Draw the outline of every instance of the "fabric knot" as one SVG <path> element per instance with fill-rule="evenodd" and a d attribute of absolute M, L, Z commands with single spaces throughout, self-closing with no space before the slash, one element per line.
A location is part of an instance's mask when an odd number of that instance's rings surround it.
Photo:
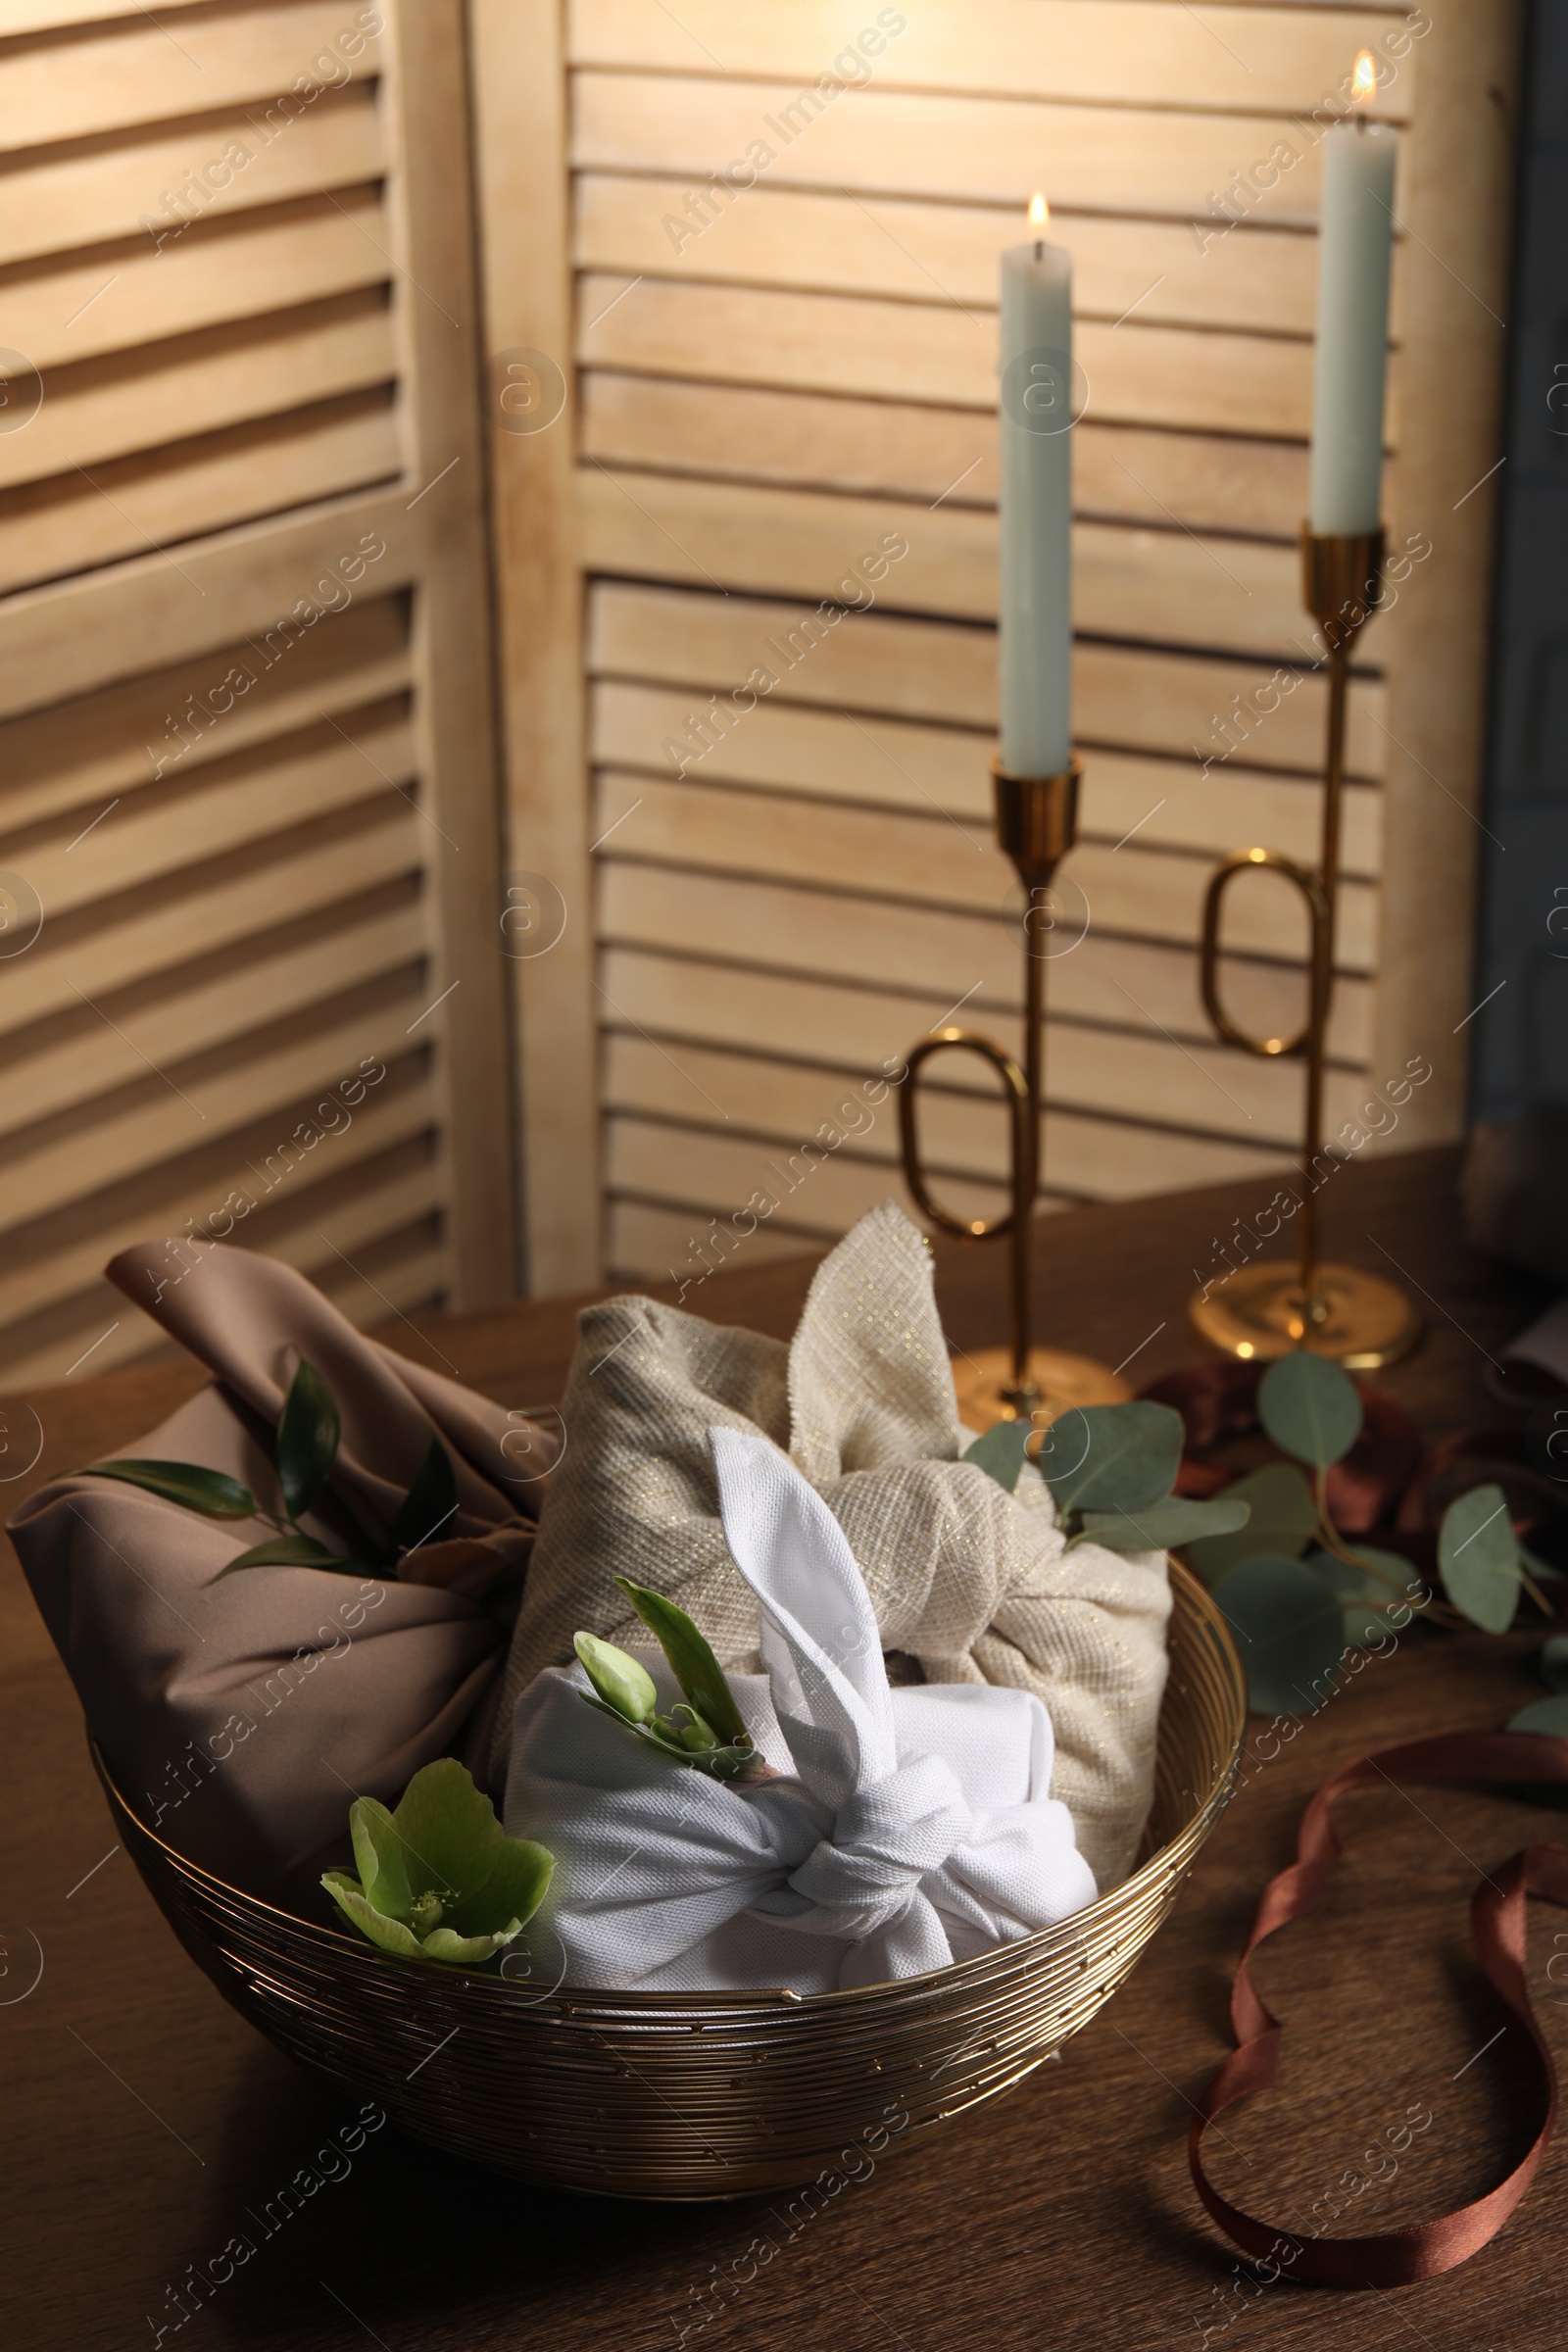
<path fill-rule="evenodd" d="M 952 1766 L 942 1756 L 919 1756 L 868 1787 L 853 1792 L 840 1807 L 832 1829 L 789 1877 L 788 1886 L 807 1906 L 779 1923 L 858 1943 L 891 1927 L 914 1900 L 922 1878 L 941 1867 L 972 1836 L 973 1816 Z"/>

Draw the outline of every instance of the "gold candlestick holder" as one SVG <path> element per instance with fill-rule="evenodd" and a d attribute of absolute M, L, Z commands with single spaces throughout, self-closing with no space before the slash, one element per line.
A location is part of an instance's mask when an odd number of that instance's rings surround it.
<path fill-rule="evenodd" d="M 1022 1065 L 986 1034 L 959 1026 L 946 1025 L 911 1050 L 899 1102 L 904 1175 L 920 1212 L 941 1230 L 966 1243 L 1009 1241 L 1009 1345 L 959 1355 L 953 1369 L 960 1419 L 981 1431 L 1003 1419 L 1028 1418 L 1041 1428 L 1072 1405 L 1123 1401 L 1131 1393 L 1127 1384 L 1095 1358 L 1032 1346 L 1031 1251 L 1033 1211 L 1039 1188 L 1044 1063 L 1043 1034 L 1046 901 L 1056 867 L 1075 840 L 1081 768 L 1075 759 L 1065 771 L 1044 777 L 1013 777 L 992 760 L 999 845 L 1011 859 L 1026 890 L 1024 1053 Z M 972 1052 L 1000 1073 L 1010 1125 L 1010 1204 L 1005 1214 L 991 1220 L 958 1218 L 933 1196 L 920 1156 L 916 1122 L 919 1074 L 933 1057 L 948 1051 Z"/>
<path fill-rule="evenodd" d="M 1303 599 L 1326 640 L 1329 690 L 1320 858 L 1315 871 L 1272 851 L 1252 847 L 1234 853 L 1218 865 L 1208 885 L 1203 911 L 1200 971 L 1203 1004 L 1220 1039 L 1261 1057 L 1301 1057 L 1305 1064 L 1302 1182 L 1296 1267 L 1265 1261 L 1229 1273 L 1211 1298 L 1206 1291 L 1190 1302 L 1190 1318 L 1202 1337 L 1239 1358 L 1272 1359 L 1299 1347 L 1335 1358 L 1350 1369 L 1373 1369 L 1404 1355 L 1420 1337 L 1421 1320 L 1403 1290 L 1378 1275 L 1320 1259 L 1318 1190 L 1333 1166 L 1321 1161 L 1325 1058 L 1332 999 L 1344 781 L 1349 650 L 1379 602 L 1384 539 L 1382 530 L 1364 534 L 1315 534 L 1302 525 Z M 1229 1017 L 1219 990 L 1220 927 L 1225 893 L 1238 874 L 1263 869 L 1279 873 L 1295 886 L 1306 905 L 1311 929 L 1306 1021 L 1293 1038 L 1255 1036 Z"/>

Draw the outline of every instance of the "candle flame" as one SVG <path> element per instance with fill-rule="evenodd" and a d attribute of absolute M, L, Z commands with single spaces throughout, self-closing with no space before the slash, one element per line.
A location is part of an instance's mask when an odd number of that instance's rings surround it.
<path fill-rule="evenodd" d="M 1377 87 L 1377 67 L 1372 52 L 1363 48 L 1356 58 L 1351 79 L 1351 96 L 1353 104 L 1364 105 L 1375 96 Z"/>
<path fill-rule="evenodd" d="M 1043 234 L 1049 225 L 1050 218 L 1050 209 L 1045 195 L 1038 191 L 1032 195 L 1028 208 L 1028 222 L 1030 229 L 1038 235 Z"/>

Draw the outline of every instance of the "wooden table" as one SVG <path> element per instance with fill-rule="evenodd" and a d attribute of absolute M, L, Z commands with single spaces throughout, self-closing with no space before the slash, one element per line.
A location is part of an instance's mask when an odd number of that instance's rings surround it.
<path fill-rule="evenodd" d="M 1224 2051 L 1229 1973 L 1259 1886 L 1284 1860 L 1304 1795 L 1342 1760 L 1414 1731 L 1495 1725 L 1536 1690 L 1523 1645 L 1413 1633 L 1251 1774 L 1133 1981 L 1081 2035 L 1011 2095 L 893 2157 L 794 2233 L 767 2203 L 659 2210 L 534 2192 L 381 2132 L 177 2332 L 179 2344 L 434 2352 L 674 2345 L 704 2283 L 729 2278 L 732 2307 L 709 2324 L 703 2352 L 943 2351 L 960 2336 L 999 2348 L 1092 2347 L 1104 2352 L 1425 2347 L 1431 2352 L 1555 2352 L 1565 2336 L 1559 2260 L 1568 2183 L 1560 2149 L 1502 2236 L 1456 2274 L 1391 2294 L 1254 2287 L 1200 2214 L 1182 2145 L 1191 2100 Z M 111 1837 L 73 1696 L 10 1557 L 0 1592 L 3 1666 L 0 1902 L 10 1973 L 0 1984 L 4 2194 L 0 2342 L 27 2352 L 124 2352 L 175 2334 L 178 2284 L 322 2147 L 349 2108 L 253 2035 L 185 1958 Z M 1392 2184 L 1349 2205 L 1342 2228 L 1364 2230 L 1434 2214 L 1489 2186 L 1517 2155 L 1515 2042 L 1468 1959 L 1464 1909 L 1478 1874 L 1553 1822 L 1534 1807 L 1449 1790 L 1357 1792 L 1343 1808 L 1348 1857 L 1315 1917 L 1275 1939 L 1257 1974 L 1289 2028 L 1282 2086 L 1210 2135 L 1220 2183 L 1256 2212 L 1309 2228 L 1308 2209 L 1411 2116 L 1410 2146 Z M 1435 1433 L 1498 1417 L 1479 1381 L 1484 1364 L 1543 1302 L 1536 1287 L 1468 1253 L 1459 1237 L 1452 1154 L 1425 1153 L 1345 1170 L 1328 1196 L 1329 1246 L 1383 1270 L 1389 1254 L 1431 1299 L 1426 1347 L 1383 1381 Z M 1261 1205 L 1260 1187 L 1234 1186 L 1046 1220 L 1039 1259 L 1054 1338 L 1149 1377 L 1194 1354 L 1182 1318 L 1193 1267 L 1210 1264 L 1210 1238 Z M 573 1301 L 544 1301 L 389 1335 L 412 1351 L 432 1343 L 474 1385 L 518 1405 L 559 1395 L 571 1345 Z M 154 1365 L 36 1396 L 45 1454 L 28 1484 L 135 1436 L 193 1384 L 184 1367 Z M 808 1259 L 717 1276 L 687 1304 L 787 1335 L 812 1269 Z M 995 1339 L 1002 1319 L 1002 1267 L 987 1252 L 941 1256 L 938 1286 L 957 1344 Z M 1540 1906 L 1532 1924 L 1532 1978 L 1552 2040 L 1568 2047 L 1568 1934 Z M 760 2235 L 778 2250 L 746 2285 L 731 2267 Z"/>

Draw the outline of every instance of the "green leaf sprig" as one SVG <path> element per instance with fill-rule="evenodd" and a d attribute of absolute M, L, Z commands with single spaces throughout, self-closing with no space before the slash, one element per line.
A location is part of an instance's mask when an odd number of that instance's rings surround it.
<path fill-rule="evenodd" d="M 554 1858 L 543 1845 L 507 1837 L 489 1799 L 456 1759 L 443 1757 L 416 1772 L 394 1813 L 372 1798 L 358 1798 L 350 1808 L 350 1828 L 359 1876 L 336 1869 L 323 1874 L 321 1883 L 356 1929 L 379 1948 L 404 1958 L 453 1965 L 478 1966 L 511 1943 L 538 1908 L 553 1875 Z"/>
<path fill-rule="evenodd" d="M 582 1630 L 574 1636 L 574 1649 L 594 1689 L 581 1694 L 587 1703 L 616 1719 L 672 1763 L 695 1768 L 723 1783 L 755 1783 L 778 1776 L 756 1749 L 721 1666 L 692 1618 L 664 1596 L 619 1576 L 614 1579 L 659 1642 L 686 1698 L 667 1717 L 658 1714 L 658 1690 L 646 1668 L 629 1653 Z"/>
<path fill-rule="evenodd" d="M 1154 1401 L 1139 1400 L 1118 1405 L 1073 1408 L 1051 1423 L 1041 1443 L 1038 1463 L 1053 1494 L 1069 1548 L 1088 1541 L 1123 1554 L 1169 1549 L 1204 1538 L 1221 1539 L 1246 1525 L 1250 1509 L 1246 1496 L 1197 1500 L 1172 1494 L 1183 1446 L 1183 1423 L 1174 1409 Z M 1015 1491 L 1034 1433 L 1027 1418 L 997 1423 L 971 1445 L 962 1458 L 986 1471 L 1010 1493 Z"/>
<path fill-rule="evenodd" d="M 1437 1539 L 1444 1601 L 1432 1594 L 1406 1559 L 1369 1544 L 1348 1543 L 1333 1522 L 1327 1499 L 1327 1472 L 1352 1448 L 1363 1427 L 1363 1402 L 1353 1382 L 1338 1363 L 1298 1349 L 1271 1363 L 1258 1386 L 1258 1414 L 1266 1434 L 1290 1460 L 1265 1465 L 1236 1482 L 1223 1495 L 1251 1506 L 1246 1533 L 1206 1536 L 1192 1545 L 1190 1564 L 1209 1583 L 1242 1646 L 1252 1707 L 1276 1715 L 1298 1714 L 1320 1703 L 1349 1648 L 1378 1646 L 1418 1608 L 1437 1622 L 1474 1625 L 1494 1635 L 1508 1631 L 1524 1592 L 1549 1616 L 1554 1613 L 1528 1572 L 1528 1556 L 1514 1534 L 1502 1489 L 1490 1482 L 1459 1496 L 1446 1510 Z"/>
<path fill-rule="evenodd" d="M 78 1474 L 120 1480 L 214 1519 L 261 1519 L 276 1532 L 227 1562 L 218 1575 L 264 1566 L 309 1567 L 347 1575 L 378 1574 L 395 1578 L 400 1559 L 449 1534 L 459 1506 L 454 1465 L 439 1439 L 433 1438 L 424 1461 L 398 1513 L 387 1544 L 365 1543 L 379 1555 L 371 1562 L 336 1553 L 297 1525 L 326 1490 L 341 1442 L 341 1417 L 333 1393 L 323 1376 L 301 1355 L 286 1397 L 276 1432 L 276 1465 L 285 1517 L 267 1511 L 244 1483 L 208 1467 L 164 1460 L 130 1458 L 86 1464 Z"/>

